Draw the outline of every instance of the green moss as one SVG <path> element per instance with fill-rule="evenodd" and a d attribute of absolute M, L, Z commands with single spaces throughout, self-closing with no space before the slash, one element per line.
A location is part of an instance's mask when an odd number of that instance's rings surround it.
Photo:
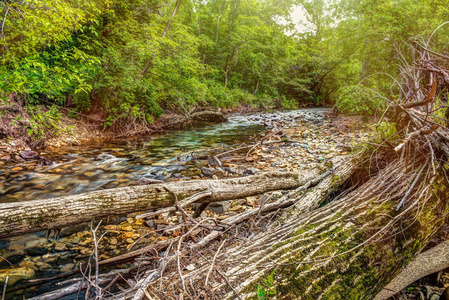
<path fill-rule="evenodd" d="M 333 174 L 335 175 L 332 175 L 331 182 L 331 187 L 333 187 L 337 186 L 341 184 L 341 177 L 337 175 Z"/>

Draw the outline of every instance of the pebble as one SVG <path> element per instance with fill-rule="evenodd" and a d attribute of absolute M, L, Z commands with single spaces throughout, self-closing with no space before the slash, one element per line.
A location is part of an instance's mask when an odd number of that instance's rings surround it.
<path fill-rule="evenodd" d="M 30 150 L 24 150 L 19 152 L 20 157 L 24 159 L 38 159 L 39 157 L 38 153 L 35 152 Z"/>
<path fill-rule="evenodd" d="M 259 170 L 254 168 L 250 169 L 248 169 L 243 172 L 243 176 L 256 175 Z"/>
<path fill-rule="evenodd" d="M 61 267 L 59 271 L 62 273 L 65 273 L 71 271 L 75 265 L 73 263 L 70 263 L 66 264 L 62 266 Z"/>
<path fill-rule="evenodd" d="M 6 277 L 8 277 L 8 286 L 10 287 L 14 286 L 19 282 L 25 280 L 31 279 L 35 276 L 35 272 L 32 268 L 26 267 L 21 267 L 23 268 L 4 269 L 0 270 L 0 282 L 4 282 L 6 281 Z"/>
<path fill-rule="evenodd" d="M 119 228 L 123 231 L 133 231 L 134 230 L 132 226 L 126 226 Z"/>
<path fill-rule="evenodd" d="M 212 176 L 215 176 L 220 179 L 220 178 L 224 178 L 226 176 L 226 172 L 222 169 L 220 168 L 216 168 L 218 169 L 214 169 L 213 173 L 212 171 Z"/>
<path fill-rule="evenodd" d="M 201 170 L 202 174 L 207 177 L 211 177 L 213 172 L 215 171 L 213 170 L 215 169 L 211 168 L 202 167 Z"/>
<path fill-rule="evenodd" d="M 63 243 L 57 242 L 56 244 L 55 242 L 54 250 L 59 251 L 63 251 L 68 249 L 67 245 Z"/>
<path fill-rule="evenodd" d="M 124 240 L 128 238 L 130 238 L 135 234 L 132 232 L 127 232 L 123 234 L 121 238 Z"/>
<path fill-rule="evenodd" d="M 117 230 L 118 228 L 118 226 L 116 225 L 108 225 L 104 226 L 104 229 L 107 230 Z"/>

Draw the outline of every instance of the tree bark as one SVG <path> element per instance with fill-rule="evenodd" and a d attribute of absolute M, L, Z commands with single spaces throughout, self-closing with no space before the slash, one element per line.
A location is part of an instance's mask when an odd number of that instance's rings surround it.
<path fill-rule="evenodd" d="M 393 296 L 414 282 L 426 276 L 443 270 L 449 267 L 449 241 L 443 241 L 443 242 L 432 248 L 418 255 L 402 270 L 400 274 L 391 281 L 380 293 L 376 295 L 375 300 L 386 300 Z"/>
<path fill-rule="evenodd" d="M 301 185 L 318 175 L 318 171 L 312 171 L 301 173 L 272 173 L 233 179 L 189 181 L 129 187 L 98 191 L 77 195 L 31 201 L 0 204 L 0 238 L 4 238 L 34 232 L 58 228 L 89 221 L 95 219 L 170 206 L 174 205 L 174 200 L 171 194 L 164 187 L 175 193 L 179 201 L 200 192 L 207 191 L 213 192 L 211 196 L 203 198 L 198 202 L 222 201 L 236 199 L 262 193 L 272 190 L 292 189 Z"/>

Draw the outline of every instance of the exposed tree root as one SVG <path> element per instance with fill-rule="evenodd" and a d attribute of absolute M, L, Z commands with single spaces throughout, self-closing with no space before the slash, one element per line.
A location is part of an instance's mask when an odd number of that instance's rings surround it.
<path fill-rule="evenodd" d="M 449 267 L 449 241 L 444 241 L 436 246 L 418 255 L 376 296 L 374 300 L 385 300 L 393 296 L 412 283 L 426 276 L 443 270 Z"/>

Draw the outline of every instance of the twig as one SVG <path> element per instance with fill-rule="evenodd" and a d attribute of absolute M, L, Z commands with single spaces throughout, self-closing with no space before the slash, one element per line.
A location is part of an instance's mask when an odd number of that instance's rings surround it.
<path fill-rule="evenodd" d="M 243 300 L 242 299 L 238 293 L 221 271 L 217 268 L 215 268 L 216 272 L 224 279 L 227 284 L 232 290 L 235 294 L 238 299 L 241 300 Z M 211 262 L 203 255 L 197 250 L 195 248 L 195 250 L 207 263 L 211 264 Z"/>
<path fill-rule="evenodd" d="M 419 179 L 420 178 L 423 171 L 429 162 L 429 158 L 424 165 L 422 167 L 416 177 L 409 189 L 404 196 L 400 202 L 397 206 L 395 210 L 396 211 L 398 211 L 409 196 Z"/>
<path fill-rule="evenodd" d="M 226 238 L 219 247 L 216 253 L 215 254 L 210 267 L 209 271 L 208 271 L 204 286 L 207 286 L 209 279 L 210 276 L 214 267 L 216 259 L 217 258 L 219 253 L 221 249 L 224 245 L 226 241 Z"/>
<path fill-rule="evenodd" d="M 179 203 L 177 195 L 167 187 L 165 186 L 163 186 L 164 189 L 171 194 L 174 199 L 176 209 L 181 212 L 182 215 L 192 223 L 196 224 L 197 222 L 189 215 L 187 213 L 183 208 L 183 206 Z M 185 202 L 182 204 L 187 205 Z"/>
<path fill-rule="evenodd" d="M 182 286 L 185 295 L 187 292 L 184 279 L 183 276 L 180 265 L 181 247 L 182 241 L 182 237 L 181 237 L 178 242 L 177 251 L 177 262 L 178 272 L 181 280 Z"/>
<path fill-rule="evenodd" d="M 5 280 L 3 289 L 2 294 L 2 300 L 4 300 L 6 293 L 7 285 L 9 277 L 10 276 L 6 276 L 6 279 Z"/>
<path fill-rule="evenodd" d="M 212 192 L 211 192 L 207 190 L 198 193 L 187 198 L 182 200 L 179 204 L 180 207 L 183 208 L 201 199 L 212 195 Z M 169 207 L 167 208 L 162 209 L 152 212 L 143 214 L 136 216 L 136 219 L 140 219 L 152 217 L 163 213 L 172 212 L 176 211 L 178 209 L 175 207 Z M 164 190 L 165 189 L 170 193 L 174 193 L 170 191 L 164 186 Z"/>

